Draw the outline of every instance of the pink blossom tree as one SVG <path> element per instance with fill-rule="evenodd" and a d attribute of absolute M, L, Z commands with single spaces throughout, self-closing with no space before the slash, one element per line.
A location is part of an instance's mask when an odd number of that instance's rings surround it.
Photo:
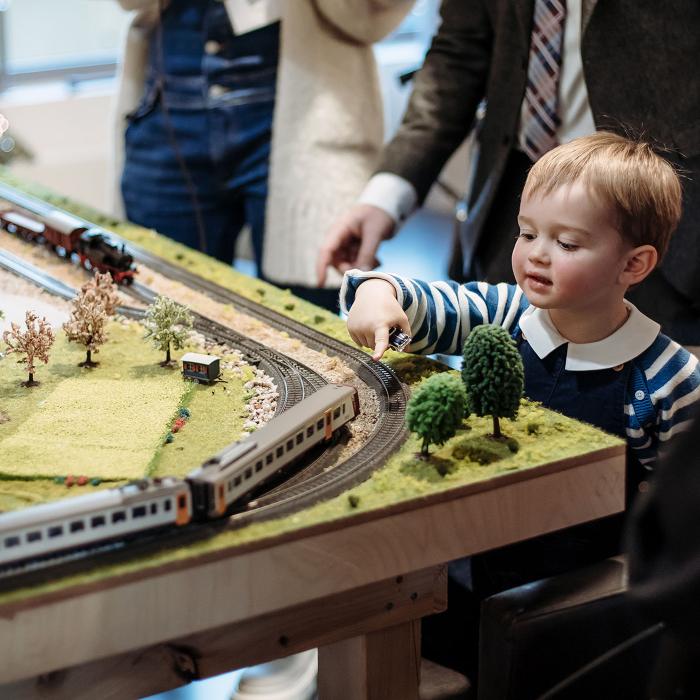
<path fill-rule="evenodd" d="M 85 346 L 87 354 L 86 359 L 77 366 L 92 368 L 100 364 L 92 360 L 92 353 L 99 353 L 99 346 L 105 343 L 107 339 L 105 329 L 106 315 L 104 305 L 95 290 L 84 286 L 74 300 L 69 321 L 63 324 L 63 328 L 69 341 L 78 343 Z"/>
<path fill-rule="evenodd" d="M 54 332 L 44 317 L 40 319 L 35 312 L 28 310 L 25 317 L 26 330 L 22 330 L 19 325 L 13 322 L 10 330 L 6 330 L 3 334 L 3 339 L 7 346 L 7 353 L 20 353 L 24 355 L 17 362 L 27 366 L 28 380 L 22 383 L 23 386 L 30 387 L 36 386 L 40 383 L 34 380 L 35 365 L 38 360 L 47 364 L 49 360 L 49 350 L 55 339 Z"/>
<path fill-rule="evenodd" d="M 119 302 L 119 298 L 116 285 L 113 281 L 111 274 L 107 272 L 103 273 L 95 271 L 94 277 L 81 286 L 81 291 L 85 293 L 91 292 L 95 298 L 103 305 L 105 316 L 114 316 Z"/>

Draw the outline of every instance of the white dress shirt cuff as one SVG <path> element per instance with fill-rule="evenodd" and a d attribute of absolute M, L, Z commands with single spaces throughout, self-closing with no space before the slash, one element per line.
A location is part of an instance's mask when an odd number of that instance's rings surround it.
<path fill-rule="evenodd" d="M 359 203 L 368 204 L 375 206 L 383 210 L 392 217 L 397 224 L 401 224 L 416 208 L 417 194 L 412 184 L 405 179 L 392 173 L 382 172 L 373 176 L 366 185 L 359 198 Z"/>

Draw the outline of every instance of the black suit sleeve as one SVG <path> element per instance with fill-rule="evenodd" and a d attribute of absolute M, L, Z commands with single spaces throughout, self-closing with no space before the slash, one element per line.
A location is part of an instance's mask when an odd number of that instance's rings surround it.
<path fill-rule="evenodd" d="M 480 0 L 443 0 L 441 10 L 441 24 L 422 67 L 416 75 L 414 87 L 402 125 L 396 135 L 385 149 L 377 172 L 393 172 L 411 182 L 421 203 L 446 161 L 467 136 L 473 124 L 477 107 L 485 95 L 493 44 L 493 29 L 484 3 Z"/>

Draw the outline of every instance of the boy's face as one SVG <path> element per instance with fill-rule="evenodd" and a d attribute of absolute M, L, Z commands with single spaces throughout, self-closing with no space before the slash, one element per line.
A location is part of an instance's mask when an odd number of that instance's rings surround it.
<path fill-rule="evenodd" d="M 518 219 L 520 231 L 512 255 L 512 265 L 515 277 L 530 303 L 537 307 L 548 309 L 596 310 L 620 302 L 627 288 L 619 280 L 626 263 L 625 252 L 631 249 L 620 236 L 609 208 L 603 204 L 581 183 L 559 187 L 545 196 L 538 194 L 522 201 Z"/>

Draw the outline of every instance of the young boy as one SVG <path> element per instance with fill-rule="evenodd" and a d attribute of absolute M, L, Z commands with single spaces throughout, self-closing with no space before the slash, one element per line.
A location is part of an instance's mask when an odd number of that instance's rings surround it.
<path fill-rule="evenodd" d="M 383 273 L 352 271 L 346 273 L 341 291 L 341 308 L 348 313 L 348 330 L 355 343 L 374 349 L 373 358 L 378 360 L 387 348 L 389 327 L 396 326 L 414 336 L 408 352 L 459 354 L 471 329 L 478 324 L 501 325 L 511 333 L 524 360 L 526 397 L 625 438 L 628 444 L 628 492 L 635 491 L 646 470 L 653 467 L 660 447 L 689 425 L 694 405 L 700 398 L 700 373 L 697 359 L 660 332 L 660 326 L 624 299 L 627 289 L 643 281 L 661 259 L 681 214 L 681 186 L 674 169 L 648 146 L 610 133 L 599 132 L 553 149 L 531 167 L 522 196 L 512 263 L 517 285 L 441 282 L 430 284 Z M 472 621 L 456 621 L 454 613 L 428 619 L 423 628 L 429 646 L 436 642 L 448 652 L 424 650 L 424 655 L 461 670 L 474 681 L 479 601 L 492 593 L 584 565 L 619 552 L 620 517 L 573 528 L 471 558 L 471 592 L 467 595 L 450 579 L 450 612 L 456 609 Z"/>
<path fill-rule="evenodd" d="M 389 327 L 396 326 L 414 336 L 408 352 L 458 354 L 473 326 L 492 323 L 508 329 L 519 346 L 525 369 L 525 396 L 625 438 L 639 462 L 650 469 L 660 446 L 685 427 L 694 403 L 700 398 L 700 375 L 697 359 L 659 331 L 660 327 L 624 299 L 626 291 L 646 278 L 662 257 L 681 214 L 681 187 L 674 169 L 648 146 L 610 133 L 600 132 L 555 148 L 533 165 L 525 184 L 518 220 L 520 228 L 511 258 L 517 285 L 441 282 L 429 284 L 383 273 L 351 271 L 346 274 L 341 291 L 341 308 L 349 312 L 347 328 L 355 343 L 374 348 L 373 359 L 379 359 L 387 348 Z"/>

